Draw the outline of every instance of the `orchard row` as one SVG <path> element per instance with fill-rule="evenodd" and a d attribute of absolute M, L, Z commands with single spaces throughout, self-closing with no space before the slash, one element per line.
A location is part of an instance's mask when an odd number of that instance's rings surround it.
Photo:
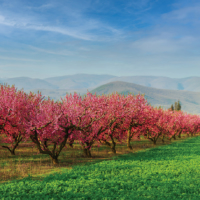
<path fill-rule="evenodd" d="M 17 91 L 14 86 L 10 87 L 5 85 L 0 85 L 0 133 L 1 139 L 0 143 L 6 143 L 8 146 L 1 146 L 6 148 L 14 155 L 17 147 L 20 142 L 30 139 L 37 147 L 40 153 L 44 154 L 48 154 L 51 158 L 54 164 L 58 164 L 58 158 L 61 151 L 65 147 L 67 142 L 72 146 L 75 140 L 81 144 L 85 155 L 91 157 L 91 148 L 95 142 L 99 145 L 108 145 L 115 154 L 116 140 L 122 143 L 126 140 L 128 149 L 132 149 L 130 144 L 131 140 L 135 139 L 139 140 L 142 135 L 156 144 L 158 138 L 171 140 L 171 138 L 181 137 L 181 133 L 194 135 L 200 131 L 200 116 L 188 114 L 181 111 L 175 111 L 159 109 L 153 107 L 149 105 L 142 95 L 134 96 L 130 94 L 126 96 L 122 96 L 116 93 L 108 96 L 98 96 L 88 93 L 83 99 L 75 93 L 74 95 L 68 95 L 60 102 L 55 102 L 49 99 L 45 101 L 41 93 L 35 94 L 31 93 L 27 94 L 22 91 Z"/>

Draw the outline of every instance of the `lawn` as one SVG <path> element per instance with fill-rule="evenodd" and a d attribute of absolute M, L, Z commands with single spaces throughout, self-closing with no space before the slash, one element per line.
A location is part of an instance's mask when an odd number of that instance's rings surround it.
<path fill-rule="evenodd" d="M 131 152 L 125 154 L 109 157 L 109 160 L 105 160 L 92 162 L 87 162 L 82 165 L 74 165 L 70 167 L 58 167 L 59 171 L 57 173 L 55 168 L 49 173 L 39 177 L 30 176 L 22 179 L 9 181 L 0 184 L 0 195 L 1 199 L 60 199 L 127 199 L 171 199 L 185 199 L 189 200 L 200 199 L 200 140 L 200 136 L 190 138 L 186 138 L 183 140 L 174 141 L 170 144 L 156 146 L 158 147 L 144 149 L 139 151 Z M 30 160 L 26 162 L 35 162 Z M 26 159 L 30 159 L 28 155 Z"/>

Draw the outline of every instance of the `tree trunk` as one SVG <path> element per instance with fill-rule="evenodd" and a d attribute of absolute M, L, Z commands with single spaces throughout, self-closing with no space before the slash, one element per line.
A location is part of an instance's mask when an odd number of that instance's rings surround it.
<path fill-rule="evenodd" d="M 101 140 L 99 140 L 101 144 L 103 141 L 103 144 L 109 147 L 110 147 L 111 151 L 115 154 L 116 154 L 116 148 L 115 150 L 116 143 L 115 143 L 113 139 L 112 142 L 113 143 L 107 142 L 109 141 L 103 140 L 101 143 Z"/>
<path fill-rule="evenodd" d="M 155 138 L 149 138 L 148 136 L 148 139 L 152 141 L 155 146 L 156 144 L 156 142 L 158 138 L 157 139 Z"/>
<path fill-rule="evenodd" d="M 58 159 L 58 157 L 56 156 L 50 156 L 52 160 L 53 165 L 55 166 L 59 164 Z"/>
<path fill-rule="evenodd" d="M 68 144 L 70 148 L 73 148 L 73 144 L 70 143 Z"/>
<path fill-rule="evenodd" d="M 11 155 L 15 155 L 15 149 L 17 148 L 10 149 L 10 148 L 6 146 L 2 146 L 3 148 L 7 148 L 11 154 Z"/>
<path fill-rule="evenodd" d="M 113 137 L 110 135 L 110 137 L 112 141 L 111 147 L 111 151 L 115 154 L 116 154 L 116 149 L 115 148 L 116 144 Z"/>
<path fill-rule="evenodd" d="M 9 152 L 11 152 L 11 155 L 15 155 L 15 149 L 13 149 Z"/>
<path fill-rule="evenodd" d="M 49 148 L 47 142 L 49 140 L 47 140 L 42 143 L 39 138 L 38 135 L 36 128 L 33 133 L 35 133 L 30 135 L 30 140 L 31 138 L 32 142 L 36 144 L 38 149 L 40 153 L 44 154 L 49 155 L 52 161 L 53 165 L 58 165 L 59 161 L 58 163 L 58 158 L 60 153 L 65 146 L 67 141 L 68 135 L 69 137 L 68 133 L 68 129 L 65 130 L 66 136 L 65 134 L 64 139 L 61 143 L 58 149 L 57 148 L 56 149 L 57 145 L 56 143 L 53 143 L 53 147 L 51 151 Z M 37 130 L 39 130 L 44 127 L 42 127 Z M 44 128 L 46 126 L 45 124 Z"/>
<path fill-rule="evenodd" d="M 176 135 L 175 134 L 172 136 L 175 141 L 176 139 Z"/>
<path fill-rule="evenodd" d="M 91 158 L 92 156 L 91 155 L 91 151 L 89 150 L 94 142 L 89 142 L 91 143 L 87 142 L 85 144 L 87 145 L 87 149 L 83 143 L 82 145 L 83 151 L 83 155 L 86 157 Z"/>
<path fill-rule="evenodd" d="M 83 145 L 83 153 L 84 157 L 87 157 L 87 150 Z"/>
<path fill-rule="evenodd" d="M 87 150 L 87 156 L 91 158 L 92 157 L 91 152 L 88 148 Z"/>
<path fill-rule="evenodd" d="M 112 145 L 111 150 L 115 155 L 116 153 L 116 151 L 115 146 L 113 146 Z"/>
<path fill-rule="evenodd" d="M 83 145 L 83 155 L 86 157 L 90 157 L 88 158 L 92 157 L 91 154 L 90 150 L 85 148 Z"/>
<path fill-rule="evenodd" d="M 164 144 L 164 137 L 163 135 L 162 141 Z"/>
<path fill-rule="evenodd" d="M 112 135 L 111 137 L 112 143 L 109 142 L 105 140 L 103 140 L 103 144 L 110 147 L 112 152 L 115 154 L 116 154 L 116 148 L 115 150 L 116 142 L 115 144 L 113 137 L 112 139 Z M 101 140 L 100 141 L 101 143 Z"/>
<path fill-rule="evenodd" d="M 157 138 L 153 137 L 155 138 L 150 138 L 148 136 L 148 139 L 150 139 L 153 143 L 155 147 L 158 137 Z"/>
<path fill-rule="evenodd" d="M 127 145 L 128 149 L 132 150 L 133 149 L 131 145 L 130 144 L 131 139 L 130 134 L 131 130 L 129 128 L 127 138 Z"/>
<path fill-rule="evenodd" d="M 133 150 L 133 148 L 129 143 L 127 146 L 129 150 Z"/>
<path fill-rule="evenodd" d="M 22 141 L 22 137 L 20 133 L 15 139 L 15 144 L 13 148 L 14 149 L 12 149 L 7 146 L 3 146 L 1 147 L 6 148 L 10 151 L 11 155 L 15 155 L 15 150 L 18 146 L 21 141 Z"/>
<path fill-rule="evenodd" d="M 68 144 L 70 148 L 74 148 L 73 147 L 74 140 L 70 141 L 69 142 Z"/>

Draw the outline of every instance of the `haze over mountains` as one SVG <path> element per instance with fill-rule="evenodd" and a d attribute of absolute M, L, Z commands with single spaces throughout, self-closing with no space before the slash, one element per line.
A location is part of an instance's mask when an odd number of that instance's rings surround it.
<path fill-rule="evenodd" d="M 145 97 L 149 103 L 153 106 L 159 107 L 160 106 L 164 108 L 164 109 L 168 109 L 174 102 L 180 100 L 180 101 L 182 105 L 182 110 L 189 113 L 194 114 L 200 114 L 200 92 L 182 91 L 175 90 L 159 89 L 143 86 L 137 84 L 124 82 L 120 81 L 116 81 L 101 86 L 91 91 L 90 91 L 93 95 L 96 92 L 97 95 L 107 94 L 111 94 L 116 91 L 121 94 L 128 95 L 128 93 L 133 92 L 135 96 L 136 95 L 140 93 L 141 94 L 145 94 Z"/>
<path fill-rule="evenodd" d="M 107 94 L 112 93 L 117 91 L 122 94 L 128 94 L 128 92 L 132 92 L 135 94 L 144 94 L 148 101 L 154 106 L 161 106 L 164 108 L 169 108 L 174 101 L 180 100 L 182 106 L 182 110 L 191 113 L 196 114 L 200 114 L 200 77 L 192 77 L 177 79 L 179 78 L 172 78 L 156 76 L 126 76 L 120 77 L 109 75 L 102 75 L 80 74 L 74 74 L 76 75 L 71 75 L 41 79 L 35 79 L 27 77 L 8 78 L 4 79 L 0 78 L 0 83 L 2 84 L 6 83 L 11 86 L 14 85 L 19 90 L 23 89 L 27 94 L 31 91 L 35 93 L 39 90 L 46 99 L 49 97 L 55 100 L 60 100 L 60 97 L 64 98 L 67 94 L 76 92 L 82 96 L 87 93 L 87 90 L 98 95 Z"/>

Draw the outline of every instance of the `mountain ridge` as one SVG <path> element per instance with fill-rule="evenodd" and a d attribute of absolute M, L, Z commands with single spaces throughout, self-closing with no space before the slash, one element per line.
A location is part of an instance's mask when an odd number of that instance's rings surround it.
<path fill-rule="evenodd" d="M 200 113 L 199 107 L 200 103 L 198 100 L 200 92 L 200 77 L 173 78 L 157 76 L 123 76 L 119 77 L 111 75 L 80 74 L 74 74 L 76 75 L 71 75 L 41 79 L 25 77 L 21 77 L 5 79 L 0 79 L 1 84 L 7 83 L 9 86 L 14 85 L 20 91 L 23 87 L 24 92 L 28 93 L 31 91 L 35 93 L 39 90 L 46 100 L 49 97 L 55 101 L 60 100 L 66 96 L 66 94 L 74 94 L 74 92 L 78 93 L 79 95 L 83 96 L 89 91 L 99 91 L 99 87 L 108 88 L 101 90 L 106 93 L 119 91 L 127 94 L 130 92 L 138 93 L 140 90 L 140 94 L 145 93 L 147 99 L 152 105 L 157 106 L 162 106 L 165 108 L 170 107 L 172 103 L 178 100 L 182 101 L 184 110 L 191 113 Z M 114 84 L 112 88 L 109 84 L 110 83 Z M 179 93 L 182 91 L 184 93 Z"/>
<path fill-rule="evenodd" d="M 192 114 L 199 114 L 200 112 L 200 92 L 185 91 L 173 90 L 163 89 L 159 89 L 143 86 L 136 84 L 119 81 L 115 81 L 117 82 L 112 82 L 101 86 L 97 88 L 90 91 L 93 94 L 100 95 L 104 94 L 106 95 L 111 94 L 117 92 L 122 95 L 126 95 L 129 93 L 134 93 L 134 95 L 140 94 L 144 94 L 147 100 L 152 106 L 156 106 L 156 107 L 160 106 L 164 108 L 164 109 L 168 109 L 174 102 L 180 100 L 180 101 L 182 105 L 182 110 L 186 112 L 188 112 Z"/>
<path fill-rule="evenodd" d="M 200 77 L 195 76 L 191 77 L 181 78 L 171 78 L 163 76 L 119 76 L 121 77 L 105 74 L 101 75 L 89 74 L 84 74 L 80 73 L 78 74 L 61 76 L 55 77 L 51 77 L 42 79 L 25 77 L 5 78 L 4 79 L 0 78 L 0 83 L 2 84 L 6 82 L 10 85 L 14 85 L 19 89 L 29 90 L 36 89 L 50 89 L 54 90 L 55 89 L 76 90 L 85 89 L 86 92 L 88 88 L 89 89 L 93 89 L 99 86 L 110 82 L 117 81 L 123 81 L 137 84 L 150 87 L 162 89 L 169 89 L 193 91 L 200 92 Z"/>

